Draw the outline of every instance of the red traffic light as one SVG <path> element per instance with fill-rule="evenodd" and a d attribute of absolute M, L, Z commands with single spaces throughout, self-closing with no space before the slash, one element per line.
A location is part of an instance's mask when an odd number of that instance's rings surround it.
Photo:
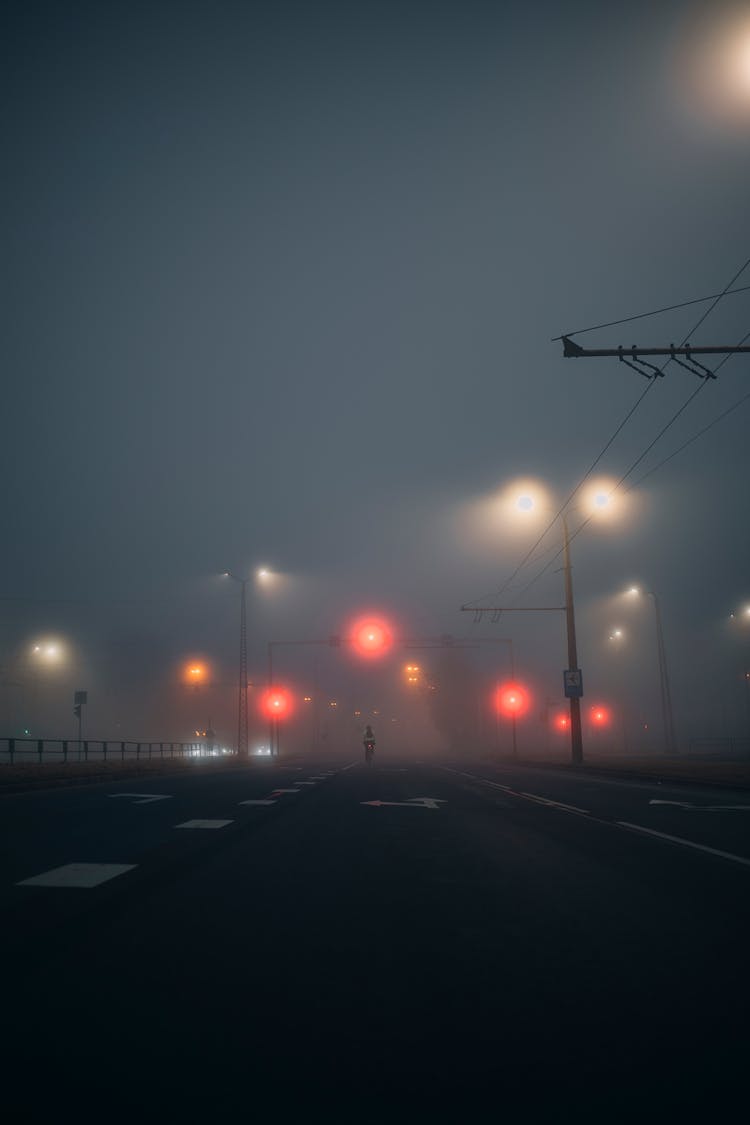
<path fill-rule="evenodd" d="M 516 682 L 509 682 L 500 685 L 495 692 L 495 705 L 497 712 L 510 718 L 522 716 L 528 711 L 531 701 L 529 692 L 524 686 Z"/>
<path fill-rule="evenodd" d="M 266 689 L 261 698 L 261 711 L 265 718 L 282 720 L 289 718 L 293 709 L 293 702 L 291 694 L 286 688 L 277 686 Z"/>
<path fill-rule="evenodd" d="M 554 729 L 562 733 L 566 733 L 570 728 L 570 719 L 569 715 L 563 712 L 561 712 L 554 716 L 553 723 Z"/>
<path fill-rule="evenodd" d="M 359 656 L 366 658 L 379 658 L 386 654 L 392 646 L 393 640 L 391 628 L 384 619 L 373 616 L 359 618 L 353 625 L 351 631 L 351 638 L 354 649 Z"/>
<path fill-rule="evenodd" d="M 605 706 L 599 705 L 591 706 L 590 713 L 590 720 L 593 725 L 599 727 L 604 727 L 608 726 L 611 720 L 611 715 L 609 709 Z"/>

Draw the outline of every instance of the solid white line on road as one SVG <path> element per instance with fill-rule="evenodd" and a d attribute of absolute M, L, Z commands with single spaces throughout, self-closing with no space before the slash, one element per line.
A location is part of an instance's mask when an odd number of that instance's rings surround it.
<path fill-rule="evenodd" d="M 695 805 L 690 803 L 665 800 L 653 799 L 649 801 L 649 805 L 660 806 L 670 806 L 679 807 L 686 810 L 709 812 L 736 811 L 750 811 L 750 805 Z"/>
<path fill-rule="evenodd" d="M 232 820 L 195 819 L 173 826 L 178 829 L 220 829 L 232 823 Z"/>
<path fill-rule="evenodd" d="M 705 852 L 750 867 L 750 859 L 700 844 L 628 822 L 618 821 L 614 822 L 621 827 L 664 840 L 682 846 Z"/>
<path fill-rule="evenodd" d="M 171 795 L 158 795 L 138 793 L 118 793 L 107 795 L 111 798 L 142 798 L 133 802 L 135 804 L 144 804 L 165 799 L 171 799 Z"/>
<path fill-rule="evenodd" d="M 525 792 L 518 793 L 518 795 L 541 804 L 584 815 L 589 815 L 589 811 L 568 804 Z M 512 792 L 510 789 L 508 792 Z"/>
<path fill-rule="evenodd" d="M 376 807 L 391 806 L 399 806 L 403 807 L 439 809 L 442 803 L 446 803 L 444 799 L 438 799 L 426 797 L 420 798 L 412 798 L 404 802 L 394 801 L 387 801 L 377 800 L 360 802 L 360 804 Z"/>
<path fill-rule="evenodd" d="M 275 799 L 251 799 L 238 802 L 240 805 L 259 806 L 269 806 L 277 803 Z"/>
<path fill-rule="evenodd" d="M 17 886 L 36 886 L 74 888 L 93 888 L 134 868 L 138 865 L 128 864 L 86 863 L 69 863 L 46 872 L 19 882 Z"/>

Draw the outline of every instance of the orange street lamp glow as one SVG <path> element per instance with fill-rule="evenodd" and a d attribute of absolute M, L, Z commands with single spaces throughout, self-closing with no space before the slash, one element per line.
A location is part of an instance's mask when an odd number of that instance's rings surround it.
<path fill-rule="evenodd" d="M 208 676 L 208 668 L 202 661 L 190 661 L 184 666 L 183 673 L 183 681 L 196 687 L 207 682 Z"/>

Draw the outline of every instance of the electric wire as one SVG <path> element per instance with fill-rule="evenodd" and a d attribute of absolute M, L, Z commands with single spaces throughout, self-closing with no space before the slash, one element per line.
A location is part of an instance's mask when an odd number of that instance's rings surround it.
<path fill-rule="evenodd" d="M 498 598 L 506 590 L 524 566 L 528 563 L 531 556 L 583 486 L 596 466 L 656 383 L 656 377 L 650 379 L 646 387 L 584 475 L 563 503 L 556 514 L 506 581 L 495 591 L 466 604 L 467 608 L 475 608 L 475 603 L 490 597 Z M 612 489 L 609 496 L 615 492 L 697 396 L 705 387 L 707 380 L 702 380 L 696 389 L 675 413 Z M 750 264 L 750 257 L 744 263 L 720 293 L 697 301 L 709 300 L 713 302 L 683 339 L 683 347 L 725 296 L 731 292 L 734 284 Z M 538 575 L 525 585 L 520 592 L 524 592 L 546 572 L 562 551 L 558 551 Z M 659 370 L 661 375 L 673 358 L 669 357 Z M 590 520 L 591 516 L 581 526 L 573 537 L 581 532 Z M 656 314 L 638 314 L 645 317 Z"/>
<path fill-rule="evenodd" d="M 664 459 L 649 469 L 634 482 L 630 486 L 626 491 L 630 492 L 655 472 L 666 464 L 695 441 L 702 436 L 730 414 L 750 399 L 750 392 L 748 392 L 684 442 Z M 726 355 L 716 367 L 716 372 L 729 359 L 731 355 Z M 737 345 L 742 346 L 750 337 L 749 331 Z"/>
<path fill-rule="evenodd" d="M 675 310 L 711 300 L 750 290 L 750 285 L 732 289 L 728 289 L 722 293 L 689 300 L 647 312 L 573 331 L 551 338 L 553 342 L 574 336 L 588 333 L 600 329 L 627 323 L 646 318 L 666 312 Z"/>
<path fill-rule="evenodd" d="M 608 498 L 615 494 L 638 465 L 682 413 L 705 387 L 708 380 L 703 380 L 696 389 L 675 413 L 649 445 L 609 491 Z M 750 397 L 749 392 L 686 442 L 667 458 L 641 477 L 625 491 L 629 492 L 643 479 L 658 468 L 735 409 Z M 546 573 L 549 568 L 564 551 L 561 547 L 537 575 L 521 588 L 519 594 L 525 592 Z M 587 517 L 574 533 L 568 536 L 569 544 L 591 522 L 594 516 Z M 731 353 L 722 359 L 715 369 L 718 370 L 730 357 Z M 750 337 L 750 332 L 740 341 L 740 345 Z"/>

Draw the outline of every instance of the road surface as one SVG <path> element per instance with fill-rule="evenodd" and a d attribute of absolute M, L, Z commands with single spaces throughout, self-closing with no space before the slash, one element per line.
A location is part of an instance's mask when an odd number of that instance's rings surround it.
<path fill-rule="evenodd" d="M 217 772 L 114 782 L 1 797 L 3 832 L 0 890 L 6 1003 L 3 1024 L 6 1105 L 14 1100 L 42 1121 L 49 1099 L 66 1118 L 110 1120 L 115 1108 L 147 1120 L 220 1120 L 231 1111 L 246 1120 L 399 1121 L 560 1121 L 669 1120 L 687 1111 L 724 1119 L 740 1096 L 745 1107 L 750 1044 L 749 985 L 750 793 L 449 760 L 402 760 L 378 752 L 376 763 L 293 760 Z"/>

